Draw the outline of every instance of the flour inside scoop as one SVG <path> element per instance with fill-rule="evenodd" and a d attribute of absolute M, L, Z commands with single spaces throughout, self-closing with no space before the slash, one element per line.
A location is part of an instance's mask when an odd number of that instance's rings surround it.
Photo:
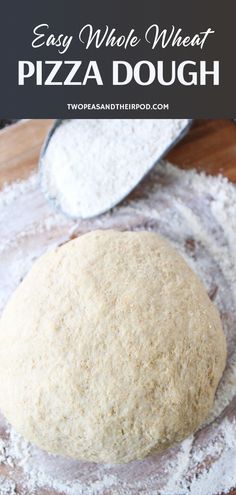
<path fill-rule="evenodd" d="M 75 119 L 71 120 L 57 121 L 50 132 L 42 151 L 40 162 L 40 183 L 45 196 L 52 201 L 52 204 L 72 218 L 90 218 L 101 214 L 113 207 L 129 194 L 152 168 L 188 131 L 192 120 L 181 119 Z"/>
<path fill-rule="evenodd" d="M 115 493 L 121 495 L 135 495 L 140 492 L 149 495 L 157 492 L 161 495 L 185 495 L 188 491 L 193 495 L 212 495 L 229 490 L 236 485 L 236 468 L 233 464 L 236 457 L 236 296 L 236 220 L 235 216 L 236 200 L 236 187 L 221 177 L 208 177 L 195 171 L 185 172 L 163 162 L 150 175 L 140 189 L 136 190 L 120 207 L 97 219 L 77 223 L 65 220 L 60 214 L 55 216 L 53 210 L 46 203 L 35 181 L 12 185 L 10 190 L 0 193 L 1 210 L 0 225 L 3 233 L 1 243 L 0 274 L 4 273 L 7 265 L 9 277 L 0 277 L 1 307 L 39 254 L 54 245 L 88 230 L 103 228 L 156 231 L 168 238 L 178 249 L 203 282 L 211 299 L 217 304 L 227 339 L 228 357 L 226 369 L 217 391 L 214 408 L 207 424 L 196 434 L 175 447 L 161 454 L 124 465 L 98 465 L 73 461 L 45 453 L 26 442 L 13 431 L 1 422 L 0 460 L 4 469 L 6 484 L 10 477 L 17 485 L 18 494 L 40 493 L 40 488 L 47 487 L 58 494 L 85 495 Z M 21 211 L 21 227 L 18 231 L 12 219 L 12 211 Z M 10 238 L 4 228 L 7 221 L 10 226 Z M 35 206 L 33 214 L 27 206 L 29 202 Z"/>

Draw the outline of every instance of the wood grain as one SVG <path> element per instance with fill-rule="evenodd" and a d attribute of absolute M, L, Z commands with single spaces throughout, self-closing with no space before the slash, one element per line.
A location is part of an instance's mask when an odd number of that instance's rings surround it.
<path fill-rule="evenodd" d="M 42 120 L 30 120 L 17 123 L 0 131 L 0 189 L 5 181 L 10 182 L 20 178 L 23 179 L 27 177 L 32 170 L 36 168 L 38 162 L 40 150 L 46 135 L 54 120 Z"/>
<path fill-rule="evenodd" d="M 167 159 L 171 162 L 183 168 L 187 169 L 195 167 L 200 170 L 203 170 L 210 174 L 216 174 L 221 173 L 230 179 L 231 181 L 236 182 L 236 124 L 228 120 L 199 120 L 194 123 L 188 135 L 168 155 Z M 40 150 L 47 133 L 54 120 L 27 120 L 29 121 L 20 122 L 0 131 L 0 189 L 5 182 L 9 182 L 27 177 L 31 171 L 37 167 Z M 45 494 L 52 495 L 52 493 L 41 491 L 39 495 Z M 230 493 L 236 495 L 236 489 Z M 3 473 L 1 465 L 0 472 Z"/>
<path fill-rule="evenodd" d="M 193 167 L 213 175 L 221 173 L 230 179 L 231 181 L 236 182 L 236 123 L 229 120 L 200 120 L 195 122 L 190 132 L 169 154 L 167 158 L 171 162 L 183 168 L 188 169 Z"/>

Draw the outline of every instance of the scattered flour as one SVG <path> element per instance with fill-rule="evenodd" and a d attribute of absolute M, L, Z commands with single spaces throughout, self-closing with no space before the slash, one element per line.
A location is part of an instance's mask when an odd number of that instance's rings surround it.
<path fill-rule="evenodd" d="M 6 186 L 0 194 L 0 311 L 7 299 L 34 261 L 42 252 L 92 228 L 143 229 L 157 231 L 169 238 L 170 242 L 180 250 L 187 261 L 198 274 L 207 288 L 209 294 L 219 308 L 228 345 L 228 360 L 226 369 L 217 393 L 213 412 L 207 423 L 201 430 L 177 446 L 160 454 L 124 465 L 99 465 L 79 462 L 45 453 L 27 442 L 0 418 L 0 495 L 31 495 L 40 493 L 41 489 L 47 488 L 61 495 L 216 495 L 236 487 L 236 261 L 236 187 L 221 177 L 207 177 L 194 171 L 183 171 L 163 162 L 157 166 L 144 181 L 142 188 L 138 188 L 126 201 L 109 213 L 93 220 L 73 222 L 56 213 L 46 202 L 38 186 L 38 180 L 36 174 L 26 181 Z"/>
<path fill-rule="evenodd" d="M 164 119 L 160 120 L 152 119 L 145 120 L 139 119 L 113 119 L 86 119 L 84 120 L 66 120 L 55 131 L 47 147 L 41 171 L 43 189 L 48 197 L 52 198 L 57 205 L 66 213 L 73 218 L 86 218 L 95 216 L 108 210 L 126 196 L 174 142 L 180 138 L 189 121 L 182 119 Z"/>
<path fill-rule="evenodd" d="M 16 486 L 15 482 L 6 478 L 0 476 L 0 491 L 1 495 L 16 495 Z"/>

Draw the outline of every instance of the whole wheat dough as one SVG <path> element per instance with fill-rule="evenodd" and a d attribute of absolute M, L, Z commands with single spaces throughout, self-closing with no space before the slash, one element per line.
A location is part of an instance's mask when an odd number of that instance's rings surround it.
<path fill-rule="evenodd" d="M 0 325 L 0 406 L 6 417 L 21 434 L 42 448 L 52 452 L 92 461 L 123 462 L 141 458 L 154 450 L 162 450 L 185 437 L 199 427 L 211 409 L 216 388 L 225 366 L 226 346 L 218 312 L 209 299 L 201 283 L 182 258 L 165 240 L 153 233 L 137 232 L 95 231 L 70 242 L 41 257 L 13 295 L 3 314 Z"/>

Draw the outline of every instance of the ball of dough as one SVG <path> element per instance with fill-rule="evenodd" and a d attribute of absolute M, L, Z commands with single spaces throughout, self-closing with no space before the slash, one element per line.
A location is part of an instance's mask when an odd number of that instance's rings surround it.
<path fill-rule="evenodd" d="M 201 283 L 182 258 L 164 239 L 154 233 L 140 232 L 94 231 L 47 253 L 38 260 L 12 297 L 3 314 L 0 325 L 0 406 L 6 417 L 18 431 L 35 444 L 48 451 L 85 460 L 114 463 L 139 459 L 154 451 L 160 451 L 184 438 L 199 427 L 211 409 L 215 392 L 225 366 L 226 344 L 218 312 L 208 297 Z"/>

